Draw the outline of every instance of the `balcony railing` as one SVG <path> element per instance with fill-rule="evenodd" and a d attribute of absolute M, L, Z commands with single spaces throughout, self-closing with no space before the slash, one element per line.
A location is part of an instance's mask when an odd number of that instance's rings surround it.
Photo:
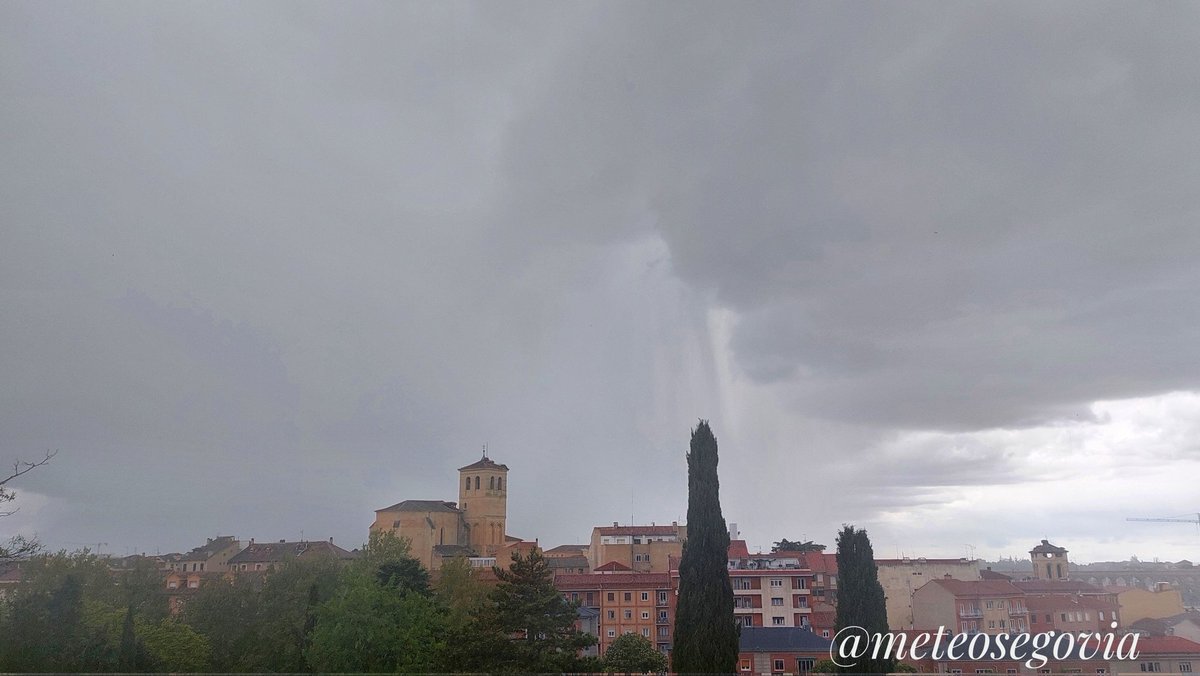
<path fill-rule="evenodd" d="M 980 609 L 959 609 L 959 616 L 963 618 L 980 618 L 984 615 Z"/>

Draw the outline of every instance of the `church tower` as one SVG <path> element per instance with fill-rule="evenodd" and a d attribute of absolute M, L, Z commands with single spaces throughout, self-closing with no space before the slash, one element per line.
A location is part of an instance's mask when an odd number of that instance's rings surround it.
<path fill-rule="evenodd" d="M 504 545 L 506 531 L 507 479 L 508 466 L 496 463 L 486 456 L 486 449 L 481 460 L 460 468 L 459 488 L 460 492 L 459 506 L 463 512 L 468 531 L 468 542 L 479 556 L 492 556 Z"/>
<path fill-rule="evenodd" d="M 1035 579 L 1048 580 L 1065 580 L 1069 577 L 1067 549 L 1053 545 L 1043 538 L 1040 544 L 1030 550 L 1032 564 Z"/>

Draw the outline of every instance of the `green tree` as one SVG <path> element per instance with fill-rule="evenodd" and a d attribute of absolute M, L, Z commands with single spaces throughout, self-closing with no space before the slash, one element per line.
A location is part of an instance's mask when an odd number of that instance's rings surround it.
<path fill-rule="evenodd" d="M 217 672 L 230 672 L 254 670 L 250 665 L 258 660 L 253 657 L 258 648 L 259 622 L 261 599 L 251 576 L 242 575 L 233 580 L 221 579 L 204 581 L 194 596 L 184 605 L 181 617 L 186 624 L 204 637 L 210 644 L 210 667 Z"/>
<path fill-rule="evenodd" d="M 689 498 L 687 516 L 687 535 L 679 568 L 680 582 L 675 624 L 675 643 L 672 655 L 672 669 L 679 673 L 734 673 L 737 661 L 740 631 L 734 617 L 734 597 L 728 573 L 729 535 L 719 502 L 718 457 L 717 441 L 707 421 L 701 420 L 691 437 L 690 450 L 687 455 Z"/>
<path fill-rule="evenodd" d="M 872 547 L 866 531 L 845 524 L 837 537 L 838 584 L 836 626 L 839 632 L 850 627 L 858 627 L 859 631 L 844 633 L 842 640 L 853 640 L 850 634 L 857 635 L 860 642 L 868 646 L 867 656 L 851 667 L 846 667 L 841 671 L 857 673 L 890 673 L 894 668 L 894 659 L 870 659 L 879 637 L 888 631 L 885 595 L 879 580 Z"/>
<path fill-rule="evenodd" d="M 603 660 L 604 670 L 608 672 L 623 673 L 636 673 L 640 674 L 666 671 L 668 664 L 666 656 L 657 650 L 647 638 L 636 634 L 624 634 L 613 641 L 606 650 Z"/>
<path fill-rule="evenodd" d="M 823 659 L 816 662 L 812 668 L 810 673 L 817 674 L 835 674 L 840 673 L 841 670 L 835 662 L 829 659 Z"/>
<path fill-rule="evenodd" d="M 446 613 L 434 600 L 417 591 L 384 584 L 361 568 L 347 571 L 336 594 L 320 607 L 307 656 L 312 668 L 322 672 L 411 673 L 440 671 L 442 655 L 446 652 Z"/>
<path fill-rule="evenodd" d="M 187 625 L 173 619 L 164 619 L 157 623 L 142 625 L 138 630 L 143 645 L 156 671 L 174 673 L 201 672 L 209 670 L 211 649 L 207 639 Z"/>
<path fill-rule="evenodd" d="M 596 638 L 576 629 L 577 605 L 568 602 L 554 586 L 552 571 L 542 554 L 535 550 L 525 557 L 514 551 L 511 565 L 507 570 L 499 567 L 492 568 L 500 581 L 492 593 L 491 627 L 509 639 L 501 643 L 496 666 L 497 670 L 547 673 L 573 671 L 578 662 L 578 651 L 595 643 Z"/>

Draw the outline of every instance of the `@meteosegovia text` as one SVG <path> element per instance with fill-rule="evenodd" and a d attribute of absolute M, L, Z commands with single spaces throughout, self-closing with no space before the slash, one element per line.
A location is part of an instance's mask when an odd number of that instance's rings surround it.
<path fill-rule="evenodd" d="M 1138 657 L 1137 643 L 1139 635 L 1135 633 L 1120 635 L 1097 632 L 1057 632 L 1000 634 L 996 635 L 952 633 L 942 626 L 935 632 L 893 633 L 871 633 L 860 626 L 842 628 L 835 636 L 830 649 L 830 659 L 841 668 L 851 668 L 864 659 L 924 660 L 1021 661 L 1030 669 L 1038 669 L 1051 660 L 1132 660 Z"/>

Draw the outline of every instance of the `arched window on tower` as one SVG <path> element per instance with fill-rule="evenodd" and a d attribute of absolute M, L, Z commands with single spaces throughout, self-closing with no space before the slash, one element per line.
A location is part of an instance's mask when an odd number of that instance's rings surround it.
<path fill-rule="evenodd" d="M 467 477 L 465 481 L 466 483 L 465 488 L 466 490 L 470 490 L 471 486 L 471 478 Z"/>
<path fill-rule="evenodd" d="M 496 488 L 495 483 L 495 477 L 490 475 L 489 480 L 489 490 L 493 490 Z"/>
<path fill-rule="evenodd" d="M 480 485 L 481 485 L 479 476 L 476 476 L 475 479 L 474 486 L 476 490 L 480 489 Z"/>
<path fill-rule="evenodd" d="M 502 478 L 497 478 L 497 490 L 503 490 L 503 478 L 501 477 Z"/>

